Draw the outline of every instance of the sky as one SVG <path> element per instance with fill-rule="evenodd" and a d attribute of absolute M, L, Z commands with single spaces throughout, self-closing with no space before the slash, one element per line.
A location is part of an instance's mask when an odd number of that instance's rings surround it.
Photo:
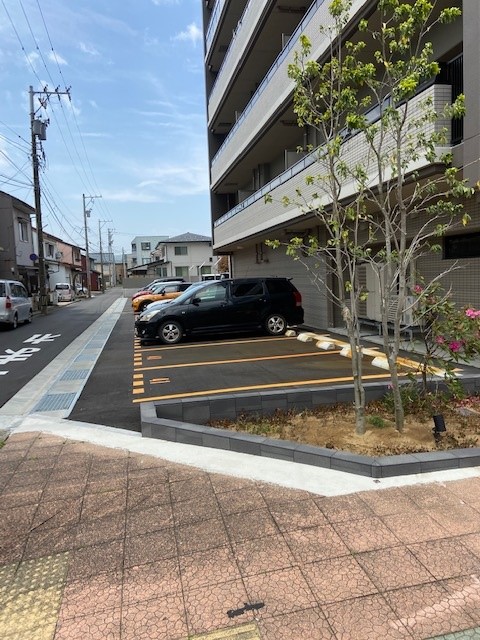
<path fill-rule="evenodd" d="M 92 252 L 99 251 L 100 233 L 104 247 L 111 229 L 115 253 L 130 252 L 131 240 L 138 235 L 165 235 L 170 237 L 188 232 L 211 236 L 210 225 L 202 31 L 202 0 L 0 0 L 0 190 L 34 205 L 31 155 L 29 87 L 33 85 L 36 118 L 48 120 L 47 140 L 42 142 L 41 177 L 43 231 L 85 247 L 83 196 L 101 196 L 87 201 L 89 246 Z M 43 109 L 39 101 L 45 88 L 49 91 L 69 91 L 69 96 L 50 96 Z"/>

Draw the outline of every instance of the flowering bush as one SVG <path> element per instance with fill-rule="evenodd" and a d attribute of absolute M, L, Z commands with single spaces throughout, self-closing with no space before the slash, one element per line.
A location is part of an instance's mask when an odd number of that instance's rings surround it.
<path fill-rule="evenodd" d="M 427 286 L 416 285 L 411 289 L 417 299 L 414 314 L 421 328 L 423 338 L 425 345 L 425 353 L 422 369 L 425 390 L 428 370 L 430 366 L 439 366 L 445 369 L 447 380 L 453 383 L 456 379 L 453 365 L 461 361 L 468 362 L 480 355 L 480 311 L 470 306 L 460 310 L 451 299 L 450 292 L 444 293 L 437 283 Z M 460 389 L 458 383 L 456 389 Z"/>

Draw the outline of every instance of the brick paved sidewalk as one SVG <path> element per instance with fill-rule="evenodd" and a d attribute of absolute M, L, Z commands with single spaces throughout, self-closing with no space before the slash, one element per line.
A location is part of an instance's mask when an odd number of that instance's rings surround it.
<path fill-rule="evenodd" d="M 480 638 L 480 477 L 438 484 L 427 484 L 329 497 L 221 475 L 135 453 L 91 445 L 39 433 L 12 434 L 0 454 L 0 639 L 5 640 L 185 640 L 189 638 L 247 640 L 384 640 L 402 638 Z"/>

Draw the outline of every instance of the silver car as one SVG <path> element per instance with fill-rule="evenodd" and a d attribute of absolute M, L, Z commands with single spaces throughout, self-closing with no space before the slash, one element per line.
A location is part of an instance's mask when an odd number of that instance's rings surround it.
<path fill-rule="evenodd" d="M 30 323 L 32 320 L 33 312 L 32 303 L 24 286 L 21 282 L 12 280 L 2 280 L 0 282 L 0 323 L 9 325 L 13 329 L 17 327 L 20 322 Z"/>

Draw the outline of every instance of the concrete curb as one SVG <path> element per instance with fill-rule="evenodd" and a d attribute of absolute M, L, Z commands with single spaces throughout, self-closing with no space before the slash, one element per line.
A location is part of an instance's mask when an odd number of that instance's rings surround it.
<path fill-rule="evenodd" d="M 167 441 L 238 452 L 258 456 L 278 459 L 375 478 L 381 478 L 476 466 L 480 465 L 480 448 L 456 449 L 391 456 L 370 457 L 318 447 L 204 426 L 210 420 L 235 418 L 242 413 L 268 414 L 278 409 L 310 409 L 320 405 L 353 401 L 353 391 L 351 385 L 325 388 L 312 388 L 253 394 L 231 394 L 208 396 L 198 399 L 171 400 L 160 403 L 150 402 L 141 404 L 141 429 L 143 437 L 162 439 Z M 387 383 L 371 383 L 366 386 L 367 401 L 381 398 L 387 390 Z M 480 375 L 461 380 L 469 392 L 478 392 L 480 385 Z"/>

